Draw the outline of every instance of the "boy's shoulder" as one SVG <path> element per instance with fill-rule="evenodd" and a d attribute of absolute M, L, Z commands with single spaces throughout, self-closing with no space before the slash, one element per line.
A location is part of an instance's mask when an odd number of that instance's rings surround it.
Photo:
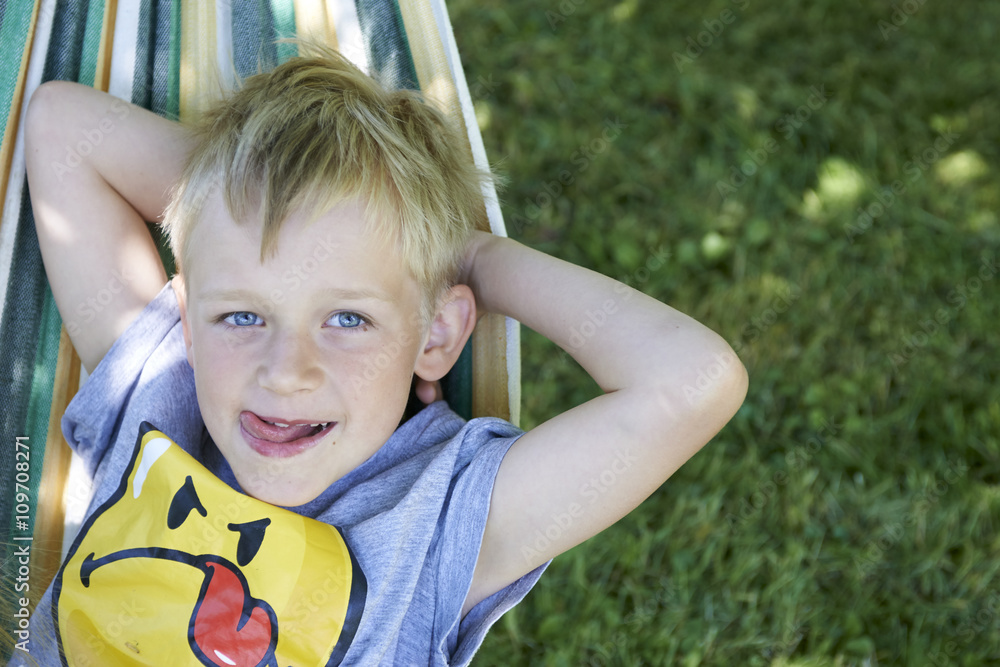
<path fill-rule="evenodd" d="M 131 446 L 141 423 L 145 421 L 168 433 L 180 443 L 193 443 L 200 440 L 203 427 L 195 391 L 193 375 L 187 362 L 176 297 L 169 282 L 128 326 L 82 385 L 67 408 L 61 423 L 64 435 L 70 446 L 83 460 L 88 472 L 93 476 L 113 461 L 105 458 L 119 437 Z"/>

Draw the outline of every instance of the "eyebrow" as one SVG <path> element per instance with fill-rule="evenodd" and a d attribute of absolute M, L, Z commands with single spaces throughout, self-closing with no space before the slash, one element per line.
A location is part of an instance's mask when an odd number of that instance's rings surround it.
<path fill-rule="evenodd" d="M 372 289 L 354 289 L 329 287 L 316 291 L 317 296 L 342 300 L 376 300 L 386 302 L 391 302 L 389 296 L 380 290 Z M 270 301 L 268 296 L 249 290 L 237 288 L 223 289 L 207 290 L 198 294 L 199 298 L 206 301 L 234 301 L 263 302 Z"/>

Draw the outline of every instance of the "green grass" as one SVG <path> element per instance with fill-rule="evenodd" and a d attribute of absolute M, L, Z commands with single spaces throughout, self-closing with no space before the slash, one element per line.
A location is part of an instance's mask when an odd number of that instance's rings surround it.
<path fill-rule="evenodd" d="M 502 207 L 512 236 L 539 249 L 628 282 L 718 330 L 738 351 L 752 378 L 747 401 L 731 423 L 642 506 L 610 529 L 555 560 L 535 590 L 493 628 L 474 665 L 979 665 L 1000 663 L 1000 403 L 997 274 L 988 262 L 999 259 L 1000 88 L 1000 4 L 896 3 L 917 10 L 895 16 L 889 2 L 791 2 L 787 0 L 644 2 L 451 0 L 449 9 L 490 157 L 510 179 Z M 523 355 L 525 428 L 596 395 L 598 388 L 563 351 L 525 330 Z M 674 59 L 709 28 L 703 50 L 689 62 Z M 615 139 L 600 143 L 606 120 L 625 124 Z M 878 208 L 880 191 L 897 183 L 897 193 Z M 742 166 L 753 173 L 743 182 L 730 178 Z"/>

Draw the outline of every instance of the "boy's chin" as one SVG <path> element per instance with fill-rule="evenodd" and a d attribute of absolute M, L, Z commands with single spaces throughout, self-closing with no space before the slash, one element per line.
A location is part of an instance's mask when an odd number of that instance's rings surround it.
<path fill-rule="evenodd" d="M 317 498 L 322 493 L 321 491 L 313 494 L 291 493 L 280 493 L 264 492 L 259 494 L 253 493 L 248 494 L 257 499 L 273 505 L 285 508 L 294 508 L 305 504 Z"/>
<path fill-rule="evenodd" d="M 283 483 L 277 480 L 273 482 L 248 486 L 240 482 L 243 492 L 256 499 L 280 507 L 291 508 L 303 505 L 320 496 L 324 490 L 330 486 L 335 480 L 331 480 L 328 484 L 305 484 L 301 482 L 293 483 Z"/>

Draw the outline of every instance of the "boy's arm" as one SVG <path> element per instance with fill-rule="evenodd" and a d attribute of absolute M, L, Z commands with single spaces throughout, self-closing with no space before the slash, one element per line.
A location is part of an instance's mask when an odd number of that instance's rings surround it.
<path fill-rule="evenodd" d="M 480 555 L 463 612 L 532 569 L 610 526 L 640 504 L 729 421 L 744 400 L 748 385 L 747 372 L 729 345 L 717 334 L 686 315 L 605 276 L 540 253 L 509 239 L 477 233 L 467 255 L 465 282 L 473 289 L 479 309 L 511 316 L 553 341 L 573 356 L 606 393 L 545 422 L 519 438 L 506 454 L 497 474 Z"/>
<path fill-rule="evenodd" d="M 119 336 L 166 283 L 166 275 L 144 220 L 159 221 L 168 200 L 169 190 L 181 172 L 190 141 L 179 124 L 85 86 L 68 82 L 52 82 L 41 85 L 31 99 L 27 117 L 25 149 L 30 192 L 40 249 L 55 301 L 74 345 L 86 369 L 93 370 Z"/>

